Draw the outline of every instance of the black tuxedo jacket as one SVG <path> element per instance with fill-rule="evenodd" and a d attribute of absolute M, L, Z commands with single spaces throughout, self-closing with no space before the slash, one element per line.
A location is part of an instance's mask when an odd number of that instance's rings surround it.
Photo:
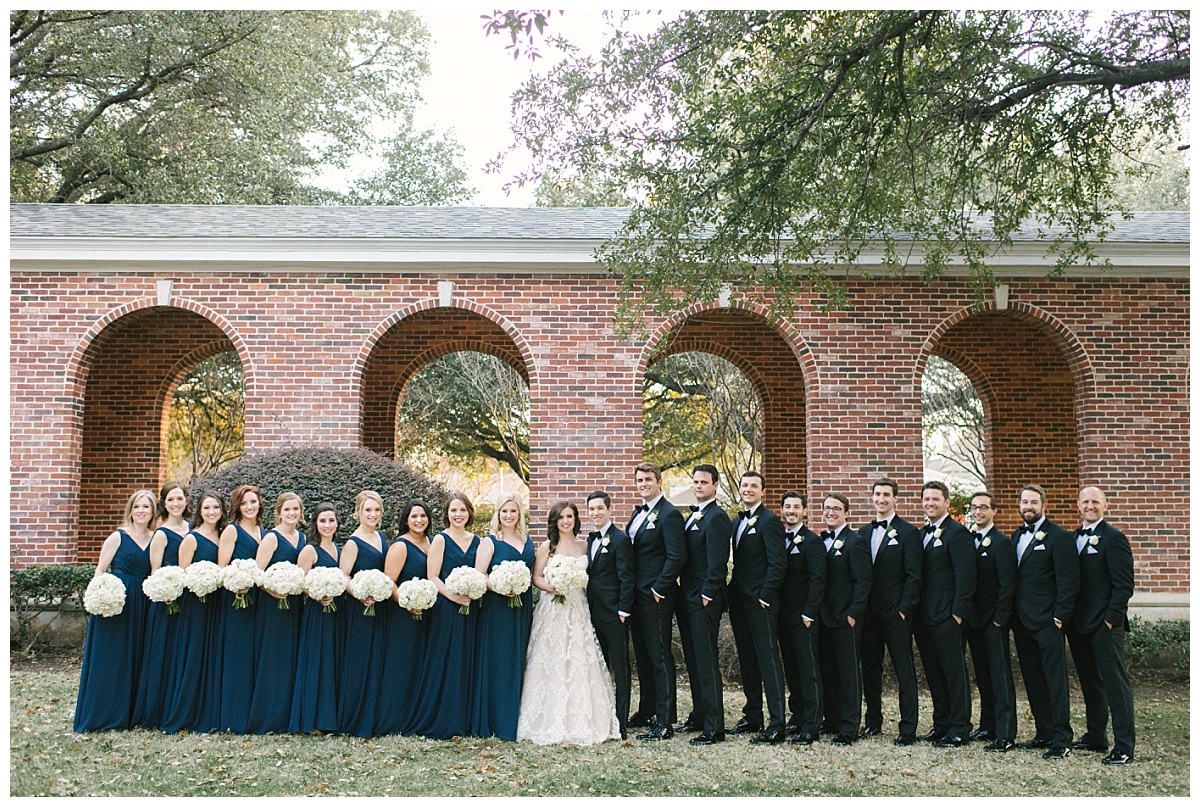
<path fill-rule="evenodd" d="M 604 621 L 619 621 L 619 611 L 632 615 L 635 586 L 635 573 L 634 550 L 626 534 L 611 524 L 600 539 L 589 539 L 588 552 L 589 559 L 588 570 L 587 598 L 593 619 Z M 596 543 L 600 543 L 594 558 L 591 557 L 593 548 Z M 608 546 L 603 545 L 604 538 L 608 538 Z"/>
<path fill-rule="evenodd" d="M 780 607 L 778 592 L 786 571 L 787 564 L 783 522 L 772 512 L 761 504 L 752 517 L 739 542 L 736 535 L 743 520 L 740 515 L 732 522 L 733 550 L 733 569 L 730 582 L 733 596 L 739 596 L 748 608 L 760 608 L 759 601 L 767 604 L 767 610 L 777 613 Z"/>
<path fill-rule="evenodd" d="M 1128 630 L 1127 607 L 1134 590 L 1134 567 L 1131 547 L 1125 535 L 1103 519 L 1096 527 L 1096 544 L 1087 543 L 1082 553 L 1078 553 L 1080 576 L 1080 589 L 1071 626 L 1081 633 L 1093 633 L 1103 627 L 1105 622 Z"/>
<path fill-rule="evenodd" d="M 976 587 L 976 556 L 972 533 L 948 515 L 941 522 L 941 535 L 933 534 L 922 550 L 923 566 L 920 612 L 927 624 L 937 624 L 956 615 L 964 619 L 969 615 Z M 923 545 L 925 536 L 922 531 L 921 540 Z"/>
<path fill-rule="evenodd" d="M 681 593 L 685 600 L 689 611 L 698 611 L 705 607 L 714 608 L 719 612 L 725 608 L 726 580 L 730 553 L 732 528 L 730 518 L 714 500 L 706 506 L 702 516 L 685 529 L 686 559 L 680 578 Z M 713 601 L 707 606 L 703 605 L 702 595 Z"/>
<path fill-rule="evenodd" d="M 824 544 L 818 536 L 805 526 L 798 530 L 799 543 L 785 537 L 785 547 L 787 551 L 787 567 L 780 591 L 781 609 L 779 619 L 779 627 L 790 627 L 802 624 L 804 614 L 819 622 L 821 605 L 824 594 L 827 562 Z"/>
<path fill-rule="evenodd" d="M 854 617 L 856 624 L 860 622 L 866 609 L 872 585 L 872 568 L 869 543 L 847 525 L 826 551 L 826 579 L 825 594 L 821 607 L 821 623 L 829 628 L 843 628 L 848 626 L 847 617 Z M 837 540 L 842 540 L 842 547 L 837 547 Z"/>
<path fill-rule="evenodd" d="M 1070 624 L 1079 590 L 1079 563 L 1076 556 L 1074 536 L 1046 518 L 1039 530 L 1046 534 L 1043 540 L 1032 539 L 1024 558 L 1017 557 L 1016 588 L 1014 598 L 1014 612 L 1026 629 L 1035 630 L 1051 626 L 1057 618 L 1065 629 Z M 1011 536 L 1015 554 L 1019 549 L 1021 529 L 1017 529 Z"/>
<path fill-rule="evenodd" d="M 921 533 L 916 527 L 898 516 L 893 516 L 873 563 L 871 589 L 869 604 L 871 614 L 881 620 L 897 619 L 900 612 L 911 618 L 920 598 L 922 581 L 922 556 Z M 872 530 L 869 522 L 859 529 L 858 533 L 867 544 L 869 558 Z M 896 535 L 888 535 L 894 530 Z"/>
<path fill-rule="evenodd" d="M 674 592 L 677 579 L 686 560 L 686 548 L 683 534 L 684 519 L 679 510 L 663 496 L 650 513 L 642 522 L 636 533 L 630 534 L 634 549 L 636 589 L 636 599 L 644 605 L 654 604 L 654 590 L 663 598 Z"/>
<path fill-rule="evenodd" d="M 1009 538 L 993 525 L 984 536 L 988 546 L 981 544 L 976 550 L 977 586 L 971 609 L 966 621 L 970 627 L 978 629 L 993 624 L 1006 626 L 1011 615 L 1016 573 L 1016 556 Z"/>

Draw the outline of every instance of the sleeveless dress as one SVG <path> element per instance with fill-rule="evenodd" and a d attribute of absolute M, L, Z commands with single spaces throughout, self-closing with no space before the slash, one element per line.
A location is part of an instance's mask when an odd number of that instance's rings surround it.
<path fill-rule="evenodd" d="M 508 598 L 490 591 L 483 595 L 480 614 L 478 675 L 476 679 L 472 701 L 471 735 L 484 737 L 493 736 L 508 740 L 516 740 L 521 690 L 533 613 L 533 587 L 522 595 L 522 607 L 509 608 Z M 489 571 L 505 561 L 519 561 L 532 568 L 535 555 L 534 543 L 527 537 L 521 552 L 496 536 L 487 536 L 493 542 L 494 552 Z"/>
<path fill-rule="evenodd" d="M 167 604 L 148 601 L 148 612 L 144 647 L 137 695 L 130 725 L 155 728 L 161 724 L 165 706 L 173 689 L 174 673 L 171 664 L 173 660 L 179 614 L 169 615 Z M 158 527 L 166 539 L 161 566 L 177 566 L 179 547 L 183 537 L 166 527 Z"/>
<path fill-rule="evenodd" d="M 255 650 L 254 646 L 257 611 L 264 594 L 252 590 L 249 594 L 251 604 L 245 608 L 234 608 L 235 594 L 223 588 L 219 592 L 223 611 L 221 694 L 218 731 L 246 734 L 252 692 L 255 678 Z M 239 525 L 235 524 L 236 540 L 231 559 L 255 559 L 259 542 Z M 259 526 L 259 540 L 265 532 Z"/>
<path fill-rule="evenodd" d="M 208 595 L 203 602 L 188 590 L 180 598 L 180 613 L 173 618 L 178 621 L 171 665 L 175 684 L 169 693 L 160 729 L 171 734 L 184 729 L 203 732 L 215 728 L 219 717 L 220 691 L 219 619 L 221 598 L 218 590 Z M 217 563 L 219 545 L 193 530 L 190 534 L 197 540 L 192 562 L 206 561 Z"/>
<path fill-rule="evenodd" d="M 427 614 L 420 620 L 398 605 L 393 598 L 377 606 L 377 614 L 381 608 L 388 612 L 383 669 L 374 729 L 377 735 L 411 733 L 414 707 L 421 688 L 420 676 L 424 659 L 429 619 Z M 404 565 L 396 582 L 401 583 L 416 578 L 425 579 L 427 572 L 427 555 L 408 540 L 401 537 L 396 540 L 408 546 Z"/>
<path fill-rule="evenodd" d="M 384 672 L 384 663 L 386 648 L 387 624 L 390 614 L 384 603 L 375 604 L 375 616 L 365 616 L 362 603 L 348 593 L 344 596 L 344 649 L 341 659 L 340 682 L 338 690 L 338 721 L 340 732 L 366 738 L 373 736 L 378 707 L 379 692 Z M 388 544 L 382 534 L 376 533 L 382 545 L 382 552 L 354 534 L 347 539 L 356 543 L 358 552 L 351 574 L 368 569 L 383 571 Z"/>
<path fill-rule="evenodd" d="M 436 603 L 425 615 L 424 619 L 429 621 L 427 646 L 421 677 L 422 687 L 417 700 L 411 732 L 435 739 L 447 739 L 454 736 L 468 736 L 470 728 L 470 698 L 475 678 L 477 627 L 480 609 L 477 602 L 473 602 L 468 615 L 459 614 L 459 605 L 440 595 Z M 455 567 L 474 565 L 480 539 L 473 534 L 467 551 L 463 552 L 447 534 L 441 532 L 445 545 L 440 576 L 444 581 Z"/>
<path fill-rule="evenodd" d="M 141 585 L 150 572 L 149 549 L 141 549 L 127 532 L 119 529 L 120 542 L 108 571 L 120 579 L 126 588 L 126 601 L 121 613 L 111 617 L 89 616 L 73 727 L 76 732 L 129 728 L 143 652 L 144 636 L 147 617 L 147 601 Z"/>
<path fill-rule="evenodd" d="M 311 733 L 315 731 L 332 732 L 337 730 L 337 694 L 340 688 L 339 673 L 339 661 L 342 649 L 342 612 L 347 606 L 344 595 L 334 598 L 338 611 L 326 614 L 321 603 L 305 595 L 298 648 L 298 658 L 288 731 L 293 732 Z M 332 556 L 319 546 L 315 546 L 317 558 L 313 567 L 337 567 L 340 554 Z"/>
<path fill-rule="evenodd" d="M 289 595 L 286 599 L 289 608 L 283 609 L 279 607 L 280 600 L 260 589 L 255 595 L 259 599 L 255 627 L 255 674 L 246 731 L 255 734 L 286 732 L 289 724 L 297 659 L 303 595 Z M 279 532 L 272 530 L 278 542 L 268 566 L 283 562 L 296 563 L 301 549 L 306 543 L 304 532 L 298 531 L 296 546 Z"/>
<path fill-rule="evenodd" d="M 620 738 L 620 727 L 616 716 L 614 689 L 592 626 L 585 590 L 578 590 L 566 595 L 565 603 L 556 603 L 553 596 L 543 592 L 534 614 L 521 700 L 517 738 L 540 744 L 569 743 L 587 745 Z"/>

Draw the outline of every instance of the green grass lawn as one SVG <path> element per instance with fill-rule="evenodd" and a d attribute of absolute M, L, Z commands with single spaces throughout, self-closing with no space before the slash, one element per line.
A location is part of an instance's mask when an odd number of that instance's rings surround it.
<path fill-rule="evenodd" d="M 1129 767 L 1101 767 L 1099 754 L 1078 752 L 1063 762 L 1044 762 L 1035 751 L 985 754 L 980 743 L 965 749 L 893 748 L 894 729 L 845 749 L 824 742 L 811 747 L 749 746 L 743 737 L 706 749 L 689 746 L 684 735 L 663 743 L 613 742 L 590 748 L 549 746 L 476 739 L 441 741 L 394 737 L 365 740 L 344 737 L 196 735 L 166 736 L 152 729 L 79 735 L 70 731 L 78 678 L 77 664 L 13 664 L 10 681 L 10 795 L 59 795 L 158 796 L 199 795 L 341 795 L 450 796 L 549 795 L 790 796 L 794 795 L 949 796 L 1189 796 L 1189 694 L 1187 681 L 1143 677 L 1134 681 L 1138 736 L 1137 761 Z M 1019 684 L 1019 740 L 1032 737 L 1032 722 Z M 732 726 L 743 701 L 737 689 L 725 690 L 726 715 Z M 927 730 L 931 707 L 927 695 L 922 698 L 921 732 Z M 1082 701 L 1071 704 L 1077 735 L 1083 723 Z M 893 728 L 897 718 L 894 692 L 884 714 Z M 680 684 L 681 711 L 686 710 L 688 690 Z"/>

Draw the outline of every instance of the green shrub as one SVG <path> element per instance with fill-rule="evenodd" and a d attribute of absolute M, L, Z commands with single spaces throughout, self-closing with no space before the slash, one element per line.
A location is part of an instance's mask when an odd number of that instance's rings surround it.
<path fill-rule="evenodd" d="M 1130 631 L 1127 637 L 1125 649 L 1127 662 L 1133 667 L 1160 668 L 1172 667 L 1184 671 L 1190 671 L 1190 620 L 1146 620 L 1137 616 L 1130 618 Z"/>
<path fill-rule="evenodd" d="M 28 654 L 38 642 L 43 633 L 60 615 L 56 612 L 52 618 L 35 627 L 35 620 L 39 612 L 69 603 L 78 607 L 81 596 L 94 574 L 95 567 L 91 565 L 54 564 L 15 569 L 10 572 L 10 608 L 17 621 L 16 633 L 10 638 L 10 645 L 23 654 Z"/>
<path fill-rule="evenodd" d="M 269 529 L 274 523 L 274 505 L 279 494 L 290 491 L 300 496 L 304 503 L 304 532 L 316 529 L 309 521 L 317 504 L 327 500 L 336 506 L 340 523 L 337 539 L 342 542 L 357 528 L 353 516 L 355 498 L 360 491 L 368 489 L 379 493 L 384 502 L 384 515 L 379 528 L 391 539 L 398 535 L 400 510 L 409 499 L 423 499 L 431 508 L 431 533 L 441 528 L 441 512 L 449 493 L 437 482 L 399 463 L 365 449 L 336 449 L 316 447 L 304 447 L 262 453 L 244 457 L 202 478 L 193 478 L 190 486 L 194 499 L 202 492 L 216 492 L 228 502 L 228 494 L 239 485 L 251 483 L 263 491 L 263 525 Z"/>

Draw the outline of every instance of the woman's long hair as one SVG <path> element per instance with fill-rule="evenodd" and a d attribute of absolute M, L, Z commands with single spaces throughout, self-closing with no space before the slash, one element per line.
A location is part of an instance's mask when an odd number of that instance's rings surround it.
<path fill-rule="evenodd" d="M 432 514 L 430 507 L 423 500 L 415 499 L 408 501 L 404 506 L 400 513 L 399 522 L 397 533 L 397 538 L 411 531 L 408 521 L 414 509 L 421 508 L 425 513 L 427 520 L 427 524 L 423 536 L 427 541 L 433 529 Z"/>
<path fill-rule="evenodd" d="M 306 542 L 317 547 L 321 542 L 321 537 L 317 523 L 320 514 L 326 511 L 332 511 L 340 529 L 340 521 L 337 517 L 336 507 L 331 502 L 323 502 L 316 505 L 314 509 L 311 524 L 312 529 L 310 533 L 306 533 Z"/>
<path fill-rule="evenodd" d="M 569 509 L 573 512 L 575 521 L 572 533 L 577 536 L 580 528 L 580 521 L 578 507 L 573 503 L 565 500 L 556 503 L 551 507 L 548 517 L 548 538 L 551 556 L 555 552 L 559 539 L 558 519 L 565 510 Z"/>
<path fill-rule="evenodd" d="M 519 536 L 526 536 L 526 522 L 523 502 L 514 494 L 509 494 L 497 503 L 491 519 L 490 529 L 493 535 L 501 538 L 501 527 L 499 519 L 500 510 L 508 503 L 513 503 L 516 507 L 518 511 L 518 519 L 516 527 Z"/>

